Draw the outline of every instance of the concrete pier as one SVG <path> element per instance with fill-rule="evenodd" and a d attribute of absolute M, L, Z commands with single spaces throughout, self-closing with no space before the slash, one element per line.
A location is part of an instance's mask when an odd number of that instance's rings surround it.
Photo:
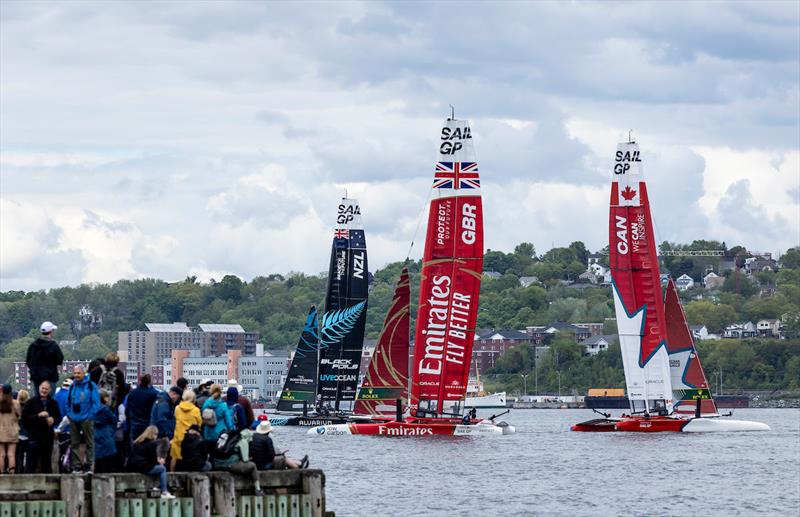
<path fill-rule="evenodd" d="M 332 517 L 334 513 L 325 511 L 325 476 L 321 470 L 286 470 L 260 472 L 260 481 L 264 496 L 256 496 L 251 480 L 225 472 L 193 473 L 169 473 L 169 488 L 175 499 L 161 499 L 156 480 L 148 476 L 129 473 L 84 475 L 69 474 L 39 475 L 0 475 L 0 517 L 213 517 Z"/>

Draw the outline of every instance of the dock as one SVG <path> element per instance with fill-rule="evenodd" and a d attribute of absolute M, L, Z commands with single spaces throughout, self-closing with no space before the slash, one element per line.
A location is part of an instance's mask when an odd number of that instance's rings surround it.
<path fill-rule="evenodd" d="M 325 511 L 325 476 L 321 470 L 304 469 L 260 472 L 260 483 L 264 496 L 256 496 L 250 479 L 224 472 L 190 473 L 169 473 L 169 489 L 176 499 L 161 499 L 157 480 L 149 476 L 128 473 L 98 474 L 0 475 L 0 517 L 270 517 L 333 517 L 334 513 Z"/>

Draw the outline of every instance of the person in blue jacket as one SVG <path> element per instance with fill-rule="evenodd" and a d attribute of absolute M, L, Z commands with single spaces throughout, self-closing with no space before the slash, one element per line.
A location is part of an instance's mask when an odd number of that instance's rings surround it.
<path fill-rule="evenodd" d="M 226 394 L 226 402 L 231 412 L 232 420 L 233 418 L 234 429 L 240 431 L 247 427 L 246 413 L 243 407 L 239 402 L 239 394 L 236 387 L 228 387 Z"/>
<path fill-rule="evenodd" d="M 234 430 L 234 426 L 231 414 L 225 400 L 222 399 L 222 387 L 218 384 L 213 384 L 210 390 L 210 396 L 205 402 L 202 407 L 201 414 L 203 425 L 203 437 L 211 451 L 214 443 L 224 431 Z"/>
<path fill-rule="evenodd" d="M 103 390 L 100 395 L 101 405 L 95 417 L 94 425 L 95 429 L 95 467 L 94 472 L 99 473 L 109 473 L 118 470 L 115 465 L 116 461 L 116 447 L 115 438 L 118 418 L 115 410 L 109 407 L 109 394 Z"/>
<path fill-rule="evenodd" d="M 131 442 L 141 435 L 150 424 L 151 414 L 152 408 L 156 400 L 158 392 L 151 384 L 151 376 L 147 374 L 142 375 L 136 388 L 129 392 L 125 406 L 125 414 L 129 429 Z"/>
<path fill-rule="evenodd" d="M 176 424 L 175 415 L 175 406 L 180 401 L 183 394 L 183 390 L 176 386 L 172 386 L 168 392 L 159 392 L 151 411 L 150 425 L 156 426 L 159 429 L 158 438 L 166 438 L 170 440 L 173 438 Z"/>
<path fill-rule="evenodd" d="M 81 472 L 81 465 L 79 453 L 82 434 L 85 439 L 86 445 L 86 452 L 82 468 L 86 472 L 91 472 L 95 452 L 94 431 L 94 418 L 100 406 L 99 389 L 86 375 L 82 366 L 78 365 L 73 368 L 73 382 L 69 390 L 67 398 L 67 414 L 70 424 L 70 444 L 71 450 L 70 467 L 73 472 Z"/>

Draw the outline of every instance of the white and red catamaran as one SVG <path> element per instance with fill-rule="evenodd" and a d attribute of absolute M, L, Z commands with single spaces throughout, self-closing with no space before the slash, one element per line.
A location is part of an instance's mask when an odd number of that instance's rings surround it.
<path fill-rule="evenodd" d="M 629 142 L 617 145 L 610 200 L 609 261 L 612 277 L 612 289 L 625 376 L 631 414 L 618 418 L 600 418 L 574 425 L 571 430 L 590 432 L 620 431 L 641 432 L 686 432 L 770 430 L 765 424 L 719 418 L 674 285 L 670 280 L 664 302 L 661 288 L 657 253 L 646 185 L 642 175 L 642 161 L 638 144 Z"/>
<path fill-rule="evenodd" d="M 460 415 L 467 387 L 478 307 L 483 257 L 483 229 L 480 181 L 469 122 L 450 118 L 445 123 L 440 136 L 439 160 L 435 168 L 422 268 L 411 382 L 410 416 L 401 416 L 392 422 L 366 423 L 322 426 L 309 430 L 309 434 L 327 435 L 354 434 L 406 436 L 496 434 L 513 432 L 513 427 L 504 424 L 496 425 L 492 421 L 464 418 Z M 457 412 L 445 413 L 454 403 Z"/>

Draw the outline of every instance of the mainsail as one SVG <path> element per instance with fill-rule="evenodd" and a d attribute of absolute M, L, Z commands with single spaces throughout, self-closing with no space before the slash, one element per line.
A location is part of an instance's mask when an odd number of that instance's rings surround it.
<path fill-rule="evenodd" d="M 359 390 L 354 410 L 355 414 L 380 415 L 390 415 L 396 412 L 396 399 L 408 399 L 409 326 L 410 316 L 409 312 L 410 290 L 408 268 L 404 267 L 401 273 L 372 358 L 370 362 L 362 385 Z"/>
<path fill-rule="evenodd" d="M 313 407 L 315 398 L 319 340 L 318 338 L 317 309 L 312 306 L 309 311 L 302 333 L 297 345 L 277 407 L 278 411 L 289 411 L 302 409 L 305 401 L 308 407 Z"/>
<path fill-rule="evenodd" d="M 357 200 L 344 198 L 338 207 L 337 222 L 334 232 L 325 307 L 320 333 L 320 351 L 318 393 L 322 400 L 334 400 L 338 410 L 340 401 L 351 401 L 355 399 L 364 335 L 367 311 L 368 281 L 367 254 L 360 207 Z"/>
<path fill-rule="evenodd" d="M 690 328 L 688 326 L 683 309 L 681 305 L 677 289 L 672 279 L 669 279 L 665 297 L 665 317 L 672 388 L 675 402 L 674 412 L 683 414 L 696 416 L 697 400 L 701 401 L 700 416 L 717 414 L 717 409 L 710 392 L 706 376 L 698 355 Z"/>
<path fill-rule="evenodd" d="M 466 391 L 477 315 L 483 256 L 483 230 L 480 182 L 470 127 L 467 121 L 448 119 L 440 134 L 439 160 L 435 168 L 433 183 L 433 198 L 430 205 L 422 268 L 412 370 L 411 404 L 420 411 L 441 414 L 446 402 L 463 400 Z"/>
<path fill-rule="evenodd" d="M 638 145 L 634 141 L 617 145 L 610 201 L 610 226 L 609 257 L 618 330 L 629 400 L 633 411 L 672 410 L 672 389 L 670 379 L 669 360 L 665 343 L 664 312 L 656 247 L 645 181 L 642 176 L 641 157 Z"/>

